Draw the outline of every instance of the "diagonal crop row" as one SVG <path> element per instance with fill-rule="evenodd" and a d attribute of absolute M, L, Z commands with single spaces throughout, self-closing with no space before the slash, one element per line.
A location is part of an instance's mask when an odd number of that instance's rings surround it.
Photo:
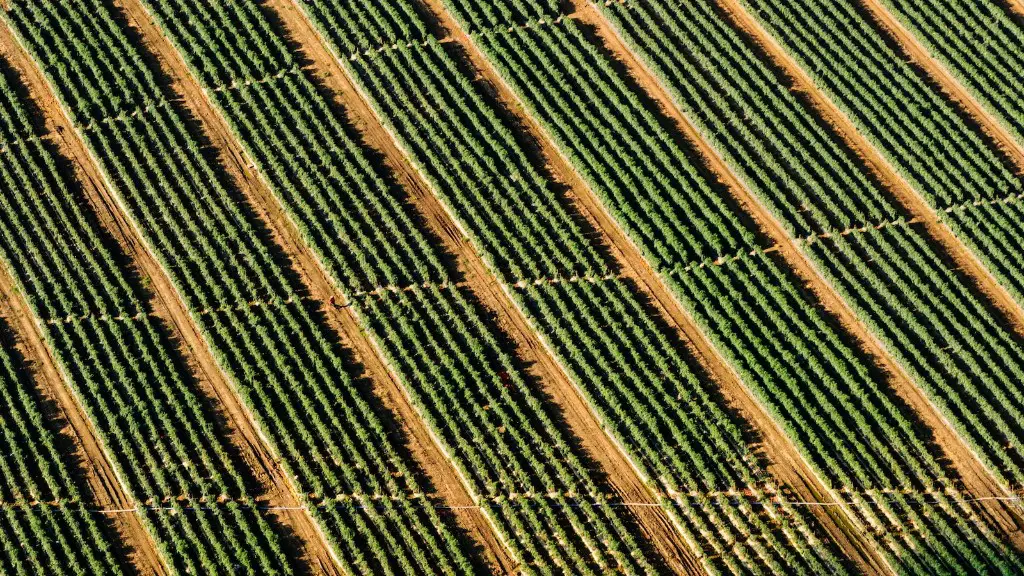
<path fill-rule="evenodd" d="M 1015 17 L 1000 0 L 951 0 L 935 1 L 881 0 L 906 28 L 912 31 L 920 42 L 953 73 L 957 80 L 970 90 L 1013 134 L 1020 146 L 1024 146 L 1024 99 L 1020 87 L 1024 81 L 1024 52 L 1018 48 L 1024 43 L 1024 31 L 1019 16 Z"/>
<path fill-rule="evenodd" d="M 832 547 L 818 537 L 816 523 L 803 512 L 777 503 L 778 491 L 764 475 L 737 423 L 703 372 L 647 309 L 631 280 L 614 278 L 600 283 L 545 284 L 516 288 L 517 279 L 528 273 L 562 278 L 583 273 L 608 276 L 618 264 L 605 255 L 551 182 L 545 178 L 494 105 L 440 42 L 427 35 L 428 26 L 416 2 L 393 2 L 385 9 L 328 0 L 309 0 L 302 4 L 337 53 L 360 56 L 340 59 L 426 178 L 554 351 L 610 431 L 657 490 L 705 564 L 719 570 L 742 572 L 744 566 L 773 570 L 841 571 L 845 568 Z M 663 261 L 678 255 L 680 261 L 711 260 L 752 245 L 752 234 L 721 224 L 728 209 L 716 199 L 679 197 L 669 200 L 637 199 L 625 209 L 659 218 L 658 225 L 647 228 L 663 249 Z M 726 500 L 719 506 L 704 506 L 705 502 L 668 496 L 675 493 L 729 491 L 752 494 L 750 499 Z M 690 205 L 701 228 L 682 230 L 665 217 L 673 201 Z M 661 178 L 687 182 L 698 178 L 692 168 L 673 165 L 673 172 L 637 175 L 637 186 L 649 185 Z M 660 143 L 642 134 L 630 140 L 658 159 Z M 615 179 L 617 165 L 594 158 L 596 169 Z M 705 235 L 712 247 L 686 245 L 697 235 Z M 481 11 L 504 3 L 479 3 Z M 380 45 L 396 47 L 367 52 Z"/>
<path fill-rule="evenodd" d="M 972 201 L 989 201 L 1024 191 L 1024 180 L 1012 171 L 1013 166 L 960 117 L 954 105 L 929 85 L 925 77 L 892 48 L 853 1 L 804 4 L 787 8 L 756 0 L 744 0 L 747 6 L 810 74 L 818 85 L 852 120 L 856 126 L 935 210 Z M 1010 247 L 1024 242 L 1024 231 L 1016 224 L 1021 216 L 1017 207 L 1000 205 L 945 216 L 957 236 L 983 260 L 1019 302 L 1024 302 L 1024 281 L 1014 252 Z M 1016 32 L 1020 41 L 1024 35 L 1009 18 L 997 19 L 998 9 L 983 2 L 970 9 L 961 5 L 958 13 L 950 6 L 942 11 L 963 16 L 963 10 L 986 11 L 998 26 L 995 37 L 1012 45 L 1014 41 L 998 34 Z M 1009 88 L 1013 77 L 1000 67 L 986 68 L 1010 83 L 990 90 L 991 95 L 1002 94 L 1006 104 L 1024 101 Z M 990 42 L 976 42 L 983 50 L 971 50 L 971 54 L 981 58 Z M 952 31 L 970 31 L 972 26 L 944 26 Z M 1005 50 L 1007 60 L 1020 51 Z M 982 82 L 985 74 L 972 76 Z"/>
<path fill-rule="evenodd" d="M 259 7 L 245 1 L 189 2 L 177 0 L 143 0 L 206 89 L 332 279 L 352 303 L 429 424 L 468 481 L 470 489 L 523 564 L 540 573 L 562 572 L 585 573 L 616 568 L 635 574 L 655 571 L 625 524 L 626 509 L 603 506 L 572 506 L 571 494 L 599 492 L 596 483 L 565 432 L 558 427 L 485 309 L 453 281 L 442 249 L 422 230 L 401 198 L 305 72 L 278 74 L 297 69 L 296 57 Z M 494 498 L 512 494 L 555 494 L 553 498 L 533 499 L 520 506 L 503 506 Z M 549 268 L 519 269 L 522 278 L 546 278 Z M 417 286 L 406 291 L 379 290 L 382 286 Z M 600 272 L 594 269 L 579 269 L 580 275 Z M 373 566 L 354 564 L 365 571 Z"/>
<path fill-rule="evenodd" d="M 169 275 L 204 338 L 305 498 L 328 494 L 402 494 L 422 492 L 416 472 L 410 468 L 384 416 L 366 390 L 353 383 L 336 342 L 301 296 L 299 284 L 277 260 L 274 246 L 259 230 L 260 224 L 201 150 L 200 140 L 188 127 L 182 110 L 136 46 L 110 3 L 99 0 L 13 2 L 6 19 L 41 67 L 126 212 Z M 311 508 L 326 537 L 352 565 L 415 573 L 417 565 L 447 573 L 467 572 L 470 563 L 452 526 L 429 507 L 420 507 L 403 499 L 387 499 L 381 507 L 365 508 L 346 501 Z M 219 453 L 199 460 L 170 451 L 213 448 L 214 432 L 195 429 L 190 435 L 204 437 L 201 441 L 178 440 L 178 435 L 111 439 L 110 445 L 127 449 L 167 450 L 168 454 L 152 454 L 156 461 L 128 460 L 123 467 L 127 475 L 151 475 L 176 487 L 143 485 L 135 491 L 140 501 L 163 494 L 186 494 L 215 501 L 221 493 L 234 494 L 242 489 L 231 485 Z M 253 573 L 290 572 L 293 568 L 279 557 L 279 543 L 242 514 L 225 505 L 225 513 L 176 516 L 222 519 L 212 534 L 193 533 L 184 552 L 202 555 L 192 562 L 184 555 L 174 563 L 179 569 L 205 573 L 228 573 L 240 566 Z M 153 397 L 144 415 L 176 426 L 195 425 L 197 402 L 184 390 L 169 391 L 171 367 L 142 364 L 135 359 L 127 366 L 142 373 L 118 375 L 110 372 L 119 364 L 82 360 L 73 364 L 116 382 L 134 383 Z M 116 301 L 87 302 L 75 306 L 39 310 L 41 317 L 60 317 L 85 311 L 134 317 L 139 307 Z M 128 342 L 154 331 L 146 319 L 128 324 L 91 321 L 69 324 L 65 330 L 80 332 L 88 325 Z M 111 413 L 93 412 L 97 426 L 126 419 L 126 431 L 138 429 L 128 405 Z M 125 289 L 85 278 L 72 286 L 109 298 Z M 95 337 L 81 339 L 79 345 L 95 354 L 118 354 L 113 341 L 104 346 Z M 281 302 L 275 307 L 238 307 L 253 300 Z M 100 121 L 142 109 L 147 111 L 113 123 Z M 222 308 L 223 314 L 199 315 L 195 311 Z M 145 361 L 166 357 L 149 351 Z"/>
<path fill-rule="evenodd" d="M 0 325 L 0 420 L 0 572 L 14 575 L 53 573 L 83 575 L 99 573 L 121 575 L 126 561 L 115 545 L 117 538 L 110 525 L 89 512 L 85 486 L 52 421 L 43 413 L 43 400 L 37 392 L 24 360 L 14 346 L 8 326 Z M 56 505 L 33 505 L 40 502 L 51 503 Z"/>

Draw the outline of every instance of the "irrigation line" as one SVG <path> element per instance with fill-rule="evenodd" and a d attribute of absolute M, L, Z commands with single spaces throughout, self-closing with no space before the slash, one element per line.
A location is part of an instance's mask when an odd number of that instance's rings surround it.
<path fill-rule="evenodd" d="M 154 511 L 207 511 L 222 510 L 224 505 L 216 506 L 139 506 L 131 508 L 113 509 L 71 509 L 67 511 L 78 511 L 102 514 L 115 514 Z M 605 502 L 588 501 L 548 504 L 554 508 L 582 508 L 586 507 L 631 508 L 653 508 L 662 507 L 663 503 L 633 502 Z M 819 507 L 873 505 L 881 505 L 878 501 L 866 500 L 861 502 L 851 501 L 822 502 L 814 501 L 787 501 L 771 500 L 770 502 L 752 501 L 748 504 L 762 506 L 773 505 Z M 522 505 L 515 502 L 495 503 L 485 505 L 434 505 L 430 507 L 436 510 L 454 510 L 496 508 L 514 508 Z M 241 510 L 266 511 L 299 511 L 328 506 L 331 502 L 327 501 L 315 506 L 238 506 Z M 949 498 L 948 503 L 969 504 L 986 501 L 1002 501 L 1019 502 L 1024 500 L 1023 496 L 990 496 L 971 498 Z M 361 509 L 387 509 L 387 504 L 352 504 L 350 508 Z M 908 501 L 908 503 L 927 506 L 943 504 L 943 501 Z M 689 503 L 691 507 L 702 508 L 709 504 L 719 506 L 728 505 L 720 502 L 711 503 Z M 666 498 L 671 502 L 682 504 L 686 499 L 681 498 Z M 731 499 L 741 497 L 727 495 L 717 499 Z M 6 504 L 1 507 L 21 507 L 17 504 Z M 40 504 L 28 505 L 30 509 Z M 523 498 L 527 503 L 531 498 Z M 426 507 L 424 504 L 415 507 Z"/>

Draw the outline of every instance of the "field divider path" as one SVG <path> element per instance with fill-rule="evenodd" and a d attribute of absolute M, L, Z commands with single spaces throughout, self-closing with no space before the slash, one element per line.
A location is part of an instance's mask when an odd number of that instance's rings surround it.
<path fill-rule="evenodd" d="M 946 96 L 950 98 L 976 121 L 984 133 L 996 143 L 1001 151 L 1012 161 L 1019 174 L 1024 174 L 1024 142 L 1018 142 L 1010 133 L 947 69 L 939 60 L 932 56 L 930 52 L 878 0 L 859 0 L 883 32 L 892 37 L 916 66 L 924 70 L 933 81 L 937 82 Z M 1007 0 L 1019 15 L 1024 14 L 1024 5 L 1021 0 Z"/>
<path fill-rule="evenodd" d="M 467 239 L 468 235 L 430 189 L 426 178 L 409 161 L 397 138 L 389 132 L 369 104 L 370 100 L 351 79 L 339 62 L 343 55 L 335 54 L 309 21 L 302 8 L 289 0 L 267 0 L 263 5 L 275 13 L 290 40 L 300 45 L 300 50 L 318 72 L 317 80 L 329 90 L 333 106 L 345 110 L 360 129 L 364 142 L 383 156 L 384 162 L 408 196 L 410 202 L 447 251 L 455 256 L 458 267 L 464 276 L 463 287 L 471 292 L 489 310 L 497 316 L 500 327 L 516 344 L 515 352 L 538 380 L 545 393 L 564 416 L 570 432 L 580 440 L 585 451 L 604 471 L 612 488 L 626 501 L 657 505 L 634 512 L 645 533 L 668 563 L 679 573 L 697 574 L 702 572 L 686 545 L 680 540 L 667 515 L 622 453 L 621 448 L 609 438 L 550 351 L 514 303 L 510 288 L 499 283 Z M 471 504 L 451 507 L 455 510 L 475 510 L 487 519 L 496 537 L 498 531 L 474 494 Z M 502 565 L 514 562 L 509 557 Z"/>
<path fill-rule="evenodd" d="M 535 142 L 554 177 L 569 188 L 571 201 L 598 234 L 622 270 L 622 276 L 634 281 L 644 294 L 656 305 L 657 311 L 688 345 L 691 352 L 714 378 L 730 406 L 739 411 L 760 433 L 773 475 L 798 493 L 801 500 L 824 504 L 813 511 L 816 518 L 850 558 L 866 573 L 892 573 L 883 560 L 853 525 L 835 494 L 829 493 L 779 427 L 742 384 L 738 375 L 706 338 L 658 274 L 642 256 L 640 251 L 618 224 L 538 122 L 527 113 L 521 101 L 493 67 L 476 44 L 439 0 L 421 0 L 440 26 L 439 37 L 452 40 L 463 49 L 475 72 L 495 90 L 497 99 L 528 131 L 527 136 Z M 591 24 L 598 15 L 586 2 L 578 2 L 563 16 Z M 609 434 L 608 427 L 601 423 L 604 434 L 619 450 L 636 475 L 644 481 L 646 490 L 651 493 L 651 481 L 629 457 L 620 443 Z M 569 384 L 581 403 L 586 404 L 582 391 L 570 380 Z M 543 336 L 538 336 L 550 353 L 554 356 Z M 591 417 L 600 421 L 591 409 Z"/>
<path fill-rule="evenodd" d="M 711 145 L 704 143 L 704 147 L 717 171 L 727 176 L 732 190 L 745 197 L 747 204 L 756 207 L 756 217 L 768 226 L 773 238 L 785 246 L 783 252 L 794 269 L 811 284 L 828 311 L 878 360 L 889 375 L 889 385 L 917 414 L 933 434 L 933 440 L 953 466 L 967 490 L 977 497 L 1012 497 L 1011 491 L 997 480 L 936 407 L 892 356 L 885 345 L 864 325 L 835 289 L 763 204 L 747 191 L 739 179 L 724 163 Z M 953 234 L 936 213 L 882 157 L 878 151 L 855 129 L 851 121 L 817 88 L 806 74 L 781 47 L 736 0 L 718 0 L 719 6 L 727 13 L 733 24 L 750 36 L 765 50 L 775 64 L 785 70 L 800 91 L 810 99 L 816 111 L 835 127 L 846 142 L 881 180 L 897 202 L 909 215 L 912 221 L 923 226 L 927 237 L 960 265 L 963 271 L 979 284 L 984 293 L 999 310 L 1008 314 L 1018 332 L 1024 334 L 1024 313 L 974 256 Z M 981 500 L 985 510 L 1007 534 L 1018 548 L 1024 546 L 1020 531 L 1024 517 L 1004 500 Z M 685 117 L 665 91 L 659 101 L 671 107 L 673 116 L 685 123 Z"/>
<path fill-rule="evenodd" d="M 133 514 L 120 516 L 114 523 L 114 528 L 127 546 L 135 568 L 142 574 L 167 575 L 169 572 L 156 544 L 142 523 L 134 502 L 123 488 L 124 484 L 112 465 L 102 441 L 96 433 L 73 389 L 66 384 L 67 376 L 53 357 L 42 336 L 41 327 L 5 266 L 0 266 L 0 318 L 4 318 L 17 338 L 16 349 L 29 362 L 33 380 L 44 397 L 56 404 L 61 418 L 70 430 L 76 450 L 81 452 L 82 463 L 72 467 L 84 468 L 89 491 L 97 506 L 133 509 Z M 0 51 L 6 52 L 5 38 L 0 40 Z"/>
<path fill-rule="evenodd" d="M 310 300 L 318 302 L 330 329 L 354 355 L 386 409 L 397 416 L 394 420 L 409 443 L 408 447 L 419 469 L 424 471 L 438 498 L 448 503 L 447 508 L 454 511 L 458 523 L 485 552 L 496 569 L 503 573 L 513 573 L 516 562 L 509 556 L 507 544 L 501 542 L 468 490 L 466 481 L 454 466 L 439 440 L 424 423 L 424 419 L 388 363 L 378 342 L 362 328 L 362 321 L 343 293 L 333 283 L 319 259 L 303 241 L 298 230 L 238 141 L 234 139 L 229 126 L 214 106 L 212 98 L 193 76 L 184 60 L 144 5 L 137 0 L 114 0 L 142 32 L 149 48 L 155 51 L 189 110 L 195 114 L 227 172 L 259 219 L 270 228 L 276 244 L 293 264 L 300 276 L 300 281 Z M 336 566 L 340 564 L 321 529 L 310 517 L 310 522 Z M 289 509 L 302 510 L 308 518 L 308 509 L 296 502 Z M 289 483 L 294 493 L 294 482 L 289 477 Z"/>
<path fill-rule="evenodd" d="M 2 34 L 17 41 L 19 56 L 25 64 L 22 72 L 30 77 L 33 95 L 44 104 L 41 108 L 47 111 L 46 120 L 60 139 L 64 154 L 81 170 L 80 179 L 84 183 L 90 207 L 99 218 L 103 227 L 118 243 L 137 271 L 150 281 L 152 314 L 162 320 L 182 344 L 180 351 L 190 362 L 190 366 L 200 383 L 201 393 L 228 422 L 230 441 L 266 491 L 257 497 L 272 505 L 299 511 L 299 500 L 293 484 L 274 456 L 265 437 L 219 364 L 179 294 L 142 235 L 138 225 L 114 192 L 115 185 L 76 131 L 68 113 L 15 35 L 2 25 Z M 338 576 L 342 574 L 322 533 L 308 512 L 277 514 L 279 522 L 287 526 L 301 543 L 305 559 L 318 574 Z"/>

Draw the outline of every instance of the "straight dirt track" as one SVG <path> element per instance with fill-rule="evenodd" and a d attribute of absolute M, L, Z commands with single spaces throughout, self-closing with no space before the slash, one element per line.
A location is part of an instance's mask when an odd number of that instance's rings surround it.
<path fill-rule="evenodd" d="M 308 298 L 318 303 L 331 331 L 354 356 L 354 361 L 364 369 L 360 377 L 371 382 L 375 393 L 390 413 L 414 461 L 414 468 L 423 472 L 429 485 L 436 491 L 429 498 L 436 505 L 451 510 L 458 524 L 484 552 L 484 556 L 499 573 L 512 573 L 515 563 L 498 540 L 459 476 L 413 406 L 374 342 L 362 328 L 352 307 L 341 309 L 327 303 L 333 301 L 344 302 L 344 296 L 333 284 L 318 260 L 301 238 L 300 234 L 271 191 L 252 166 L 240 144 L 234 139 L 227 123 L 215 110 L 211 100 L 189 71 L 184 61 L 138 0 L 116 0 L 141 33 L 148 48 L 159 60 L 165 73 L 170 77 L 172 88 L 199 122 L 231 179 L 261 221 L 269 228 L 278 247 L 293 264 Z M 324 553 L 328 552 L 322 538 L 315 538 Z M 319 564 L 327 563 L 320 554 Z"/>
<path fill-rule="evenodd" d="M 892 358 L 884 346 L 862 323 L 834 289 L 818 272 L 799 246 L 743 186 L 709 145 L 705 145 L 717 172 L 722 172 L 736 193 L 746 198 L 746 203 L 754 209 L 757 218 L 783 248 L 791 267 L 810 284 L 826 308 L 881 366 L 889 377 L 888 384 L 932 433 L 934 442 L 959 476 L 967 492 L 977 498 L 1003 497 L 1012 496 L 1006 488 L 1001 486 L 907 374 Z M 981 287 L 992 303 L 1002 309 L 1014 303 L 984 270 L 978 271 L 980 264 L 938 219 L 936 215 L 854 127 L 848 118 L 816 88 L 811 80 L 766 31 L 742 7 L 737 0 L 719 0 L 720 5 L 733 21 L 734 25 L 757 42 L 777 66 L 784 70 L 797 87 L 811 102 L 816 111 L 827 120 L 883 183 L 916 224 L 922 226 L 934 244 L 947 253 Z M 1021 515 L 1014 507 L 997 500 L 987 500 L 976 505 L 996 523 L 1016 546 L 1021 547 Z M 682 122 L 687 121 L 665 92 L 663 102 L 675 109 L 673 114 Z"/>
<path fill-rule="evenodd" d="M 98 509 L 128 509 L 134 507 L 131 498 L 125 493 L 116 473 L 107 458 L 102 444 L 73 393 L 65 383 L 62 373 L 44 342 L 37 322 L 27 304 L 19 294 L 5 267 L 0 266 L 0 316 L 14 333 L 17 341 L 16 349 L 29 365 L 33 379 L 41 396 L 57 406 L 60 420 L 66 424 L 61 433 L 74 439 L 75 452 L 68 455 L 81 462 L 70 462 L 68 468 L 74 472 L 80 471 L 85 477 L 88 487 L 87 499 L 91 496 L 90 505 Z M 155 544 L 142 524 L 137 513 L 112 516 L 110 521 L 122 540 L 131 561 L 140 574 L 166 575 L 168 572 Z"/>
<path fill-rule="evenodd" d="M 43 397 L 55 403 L 66 426 L 64 432 L 72 437 L 80 456 L 94 504 L 98 509 L 129 509 L 134 507 L 133 500 L 125 491 L 106 453 L 102 443 L 43 339 L 39 323 L 26 302 L 18 292 L 14 282 L 5 267 L 0 266 L 0 317 L 5 318 L 18 339 L 17 350 L 30 363 L 33 376 Z M 131 560 L 141 574 L 166 575 L 168 571 L 154 542 L 136 514 L 120 514 L 110 519 L 130 551 Z M 14 69 L 35 95 L 39 94 L 38 85 L 39 79 L 31 62 L 10 35 L 5 26 L 0 25 L 0 57 Z"/>
<path fill-rule="evenodd" d="M 177 354 L 186 361 L 199 390 L 225 423 L 223 432 L 248 467 L 259 488 L 256 500 L 263 506 L 289 509 L 275 511 L 271 514 L 294 535 L 310 572 L 331 575 L 340 574 L 309 516 L 301 507 L 282 469 L 271 453 L 249 414 L 219 367 L 170 280 L 119 203 L 117 198 L 43 77 L 26 52 L 17 46 L 6 27 L 0 27 L 0 42 L 27 84 L 37 106 L 43 113 L 48 133 L 58 146 L 63 156 L 74 164 L 76 174 L 90 206 L 108 235 L 116 241 L 121 252 L 127 256 L 132 266 L 150 290 L 149 313 L 169 330 L 178 347 Z M 108 507 L 124 510 L 133 508 L 125 501 Z M 114 514 L 118 519 L 129 515 Z"/>

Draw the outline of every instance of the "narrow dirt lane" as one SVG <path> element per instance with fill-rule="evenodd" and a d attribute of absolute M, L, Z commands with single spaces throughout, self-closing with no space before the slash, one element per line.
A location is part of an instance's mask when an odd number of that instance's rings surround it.
<path fill-rule="evenodd" d="M 28 364 L 41 396 L 56 405 L 65 427 L 61 432 L 73 439 L 76 451 L 67 455 L 81 462 L 70 462 L 69 469 L 80 468 L 88 485 L 87 499 L 91 498 L 90 505 L 100 509 L 129 509 L 134 507 L 133 501 L 125 492 L 122 484 L 106 455 L 103 445 L 74 394 L 66 384 L 61 371 L 43 340 L 38 323 L 25 301 L 18 293 L 5 267 L 0 264 L 0 316 L 14 333 L 17 340 L 16 349 Z M 112 519 L 112 525 L 120 536 L 132 562 L 140 574 L 164 576 L 168 572 L 155 544 L 136 513 L 118 515 Z"/>
<path fill-rule="evenodd" d="M 106 453 L 102 443 L 43 339 L 40 325 L 25 301 L 17 292 L 13 280 L 4 267 L 0 266 L 0 316 L 4 317 L 17 336 L 19 352 L 31 363 L 33 374 L 44 397 L 54 402 L 67 426 L 67 433 L 73 437 L 85 467 L 86 477 L 96 506 L 103 509 L 128 509 L 134 507 L 134 502 L 124 489 Z M 142 574 L 165 575 L 169 573 L 154 542 L 136 514 L 122 514 L 113 519 L 114 525 L 128 546 L 134 563 Z M 40 78 L 31 62 L 14 40 L 5 26 L 0 25 L 0 57 L 12 67 L 36 98 L 36 105 L 42 104 L 38 99 Z"/>
<path fill-rule="evenodd" d="M 967 111 L 987 135 L 994 140 L 1002 151 L 1017 167 L 1020 172 L 1024 173 L 1024 142 L 1018 142 L 1007 129 L 978 102 L 970 92 L 954 78 L 944 65 L 931 55 L 926 48 L 917 41 L 916 37 L 899 22 L 883 5 L 879 0 L 859 0 L 874 18 L 877 24 L 898 42 L 905 54 L 909 55 L 913 63 L 924 70 L 942 89 L 944 93 L 958 105 Z M 1023 0 L 1009 0 L 1016 9 L 1020 9 Z"/>
<path fill-rule="evenodd" d="M 299 508 L 300 503 L 285 474 L 225 375 L 221 370 L 171 282 L 122 206 L 107 179 L 76 132 L 68 116 L 27 53 L 18 46 L 4 26 L 1 35 L 17 55 L 19 72 L 26 81 L 37 105 L 43 113 L 50 137 L 57 143 L 63 156 L 73 163 L 89 204 L 108 234 L 118 242 L 119 248 L 130 260 L 130 264 L 150 292 L 149 313 L 167 328 L 178 345 L 178 353 L 186 362 L 204 397 L 208 399 L 224 423 L 222 430 L 246 464 L 260 488 L 256 499 L 267 506 Z M 307 512 L 300 510 L 281 510 L 271 514 L 297 538 L 303 560 L 313 574 L 341 575 Z M 132 506 L 116 505 L 110 508 L 125 509 Z"/>
<path fill-rule="evenodd" d="M 500 284 L 468 241 L 468 236 L 451 213 L 432 191 L 425 177 L 414 168 L 398 141 L 382 124 L 363 93 L 350 79 L 334 54 L 292 0 L 271 0 L 266 3 L 281 19 L 290 38 L 301 45 L 303 54 L 312 62 L 318 78 L 332 94 L 338 107 L 345 110 L 362 133 L 368 144 L 383 155 L 388 167 L 409 195 L 410 200 L 449 253 L 455 255 L 457 264 L 472 292 L 498 319 L 501 327 L 515 342 L 518 355 L 565 418 L 569 431 L 580 440 L 585 451 L 607 477 L 610 487 L 624 501 L 642 505 L 630 508 L 645 536 L 651 540 L 668 565 L 678 573 L 696 574 L 702 572 L 687 545 L 673 527 L 670 518 L 660 507 L 648 505 L 658 503 L 635 470 L 596 419 L 579 392 L 555 360 L 548 347 L 515 305 L 507 286 Z"/>

